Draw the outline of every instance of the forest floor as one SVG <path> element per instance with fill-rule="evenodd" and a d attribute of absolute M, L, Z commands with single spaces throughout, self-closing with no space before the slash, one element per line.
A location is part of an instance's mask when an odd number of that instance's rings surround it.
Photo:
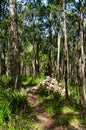
<path fill-rule="evenodd" d="M 35 124 L 35 129 L 38 130 L 64 130 L 64 128 L 57 126 L 54 120 L 55 119 L 50 118 L 47 113 L 47 111 L 46 113 L 44 109 L 40 104 L 40 103 L 36 94 L 32 93 L 30 93 L 29 96 L 29 101 L 32 105 L 34 109 L 37 113 L 37 119 L 34 121 L 36 121 Z"/>
<path fill-rule="evenodd" d="M 51 97 L 47 96 L 49 97 L 44 96 L 46 97 L 42 96 L 44 97 L 38 95 L 36 92 L 32 91 L 31 90 L 28 94 L 28 100 L 34 110 L 36 114 L 36 116 L 34 117 L 32 117 L 34 121 L 34 128 L 32 129 L 37 130 L 86 130 L 86 124 L 82 125 L 83 123 L 82 121 L 77 118 L 76 120 L 76 115 L 77 117 L 80 116 L 78 111 L 74 111 L 69 108 L 68 107 L 67 105 L 64 109 L 62 107 L 61 109 L 63 109 L 64 113 L 62 113 L 60 109 L 57 107 L 56 113 L 54 113 L 52 109 L 53 105 L 53 101 L 54 102 L 51 95 Z M 51 106 L 49 102 L 51 102 L 50 100 L 52 100 L 52 101 Z M 46 101 L 42 102 L 44 101 L 42 100 L 47 100 L 47 103 Z M 56 117 L 57 118 L 60 118 L 58 119 L 57 120 L 56 122 Z M 58 123 L 58 120 L 59 120 L 60 123 Z M 49 104 L 49 109 L 48 107 Z M 71 119 L 74 118 L 73 120 Z M 43 104 L 41 103 L 43 102 Z M 73 121 L 70 121 L 71 120 Z"/>
<path fill-rule="evenodd" d="M 61 81 L 61 85 L 58 86 L 58 88 L 61 87 L 60 91 L 53 91 L 55 90 L 53 88 L 51 91 L 50 86 L 52 86 L 52 84 L 55 88 L 56 81 L 54 80 L 47 80 L 42 77 L 41 78 L 33 79 L 32 78 L 27 76 L 28 77 L 22 77 L 22 86 L 20 90 L 16 90 L 16 89 L 11 90 L 10 88 L 5 88 L 5 85 L 1 84 L 0 89 L 0 130 L 86 130 L 86 117 L 85 112 L 83 115 L 83 111 L 80 101 L 80 97 L 77 92 L 77 87 L 73 85 L 69 85 L 69 88 L 70 94 L 67 101 L 65 99 L 65 92 L 61 94 L 60 92 L 62 89 L 64 85 L 64 83 L 65 82 Z M 48 87 L 44 88 L 47 83 Z M 44 87 L 40 85 L 43 83 Z M 55 81 L 55 85 L 54 83 Z"/>

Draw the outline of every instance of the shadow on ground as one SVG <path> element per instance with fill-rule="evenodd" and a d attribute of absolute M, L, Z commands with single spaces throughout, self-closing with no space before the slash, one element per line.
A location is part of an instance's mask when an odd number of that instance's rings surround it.
<path fill-rule="evenodd" d="M 80 129 L 85 130 L 86 128 L 85 124 L 84 126 L 83 124 L 83 120 L 82 117 L 80 113 L 80 108 L 77 107 L 79 106 L 75 101 L 75 100 L 73 101 L 73 98 L 71 97 L 69 97 L 69 101 L 65 101 L 64 97 L 63 97 L 58 93 L 53 93 L 52 95 L 52 91 L 49 95 L 46 91 L 46 93 L 42 92 L 41 92 L 39 96 L 39 99 L 41 103 L 41 107 L 42 106 L 46 107 L 44 109 L 46 110 L 43 110 L 47 113 L 48 117 L 52 118 L 54 121 L 54 123 L 47 127 L 46 126 L 46 130 L 62 130 L 62 129 L 71 130 L 82 130 Z M 74 102 L 74 103 L 75 104 L 71 104 L 71 102 Z M 58 129 L 58 125 L 60 128 Z"/>

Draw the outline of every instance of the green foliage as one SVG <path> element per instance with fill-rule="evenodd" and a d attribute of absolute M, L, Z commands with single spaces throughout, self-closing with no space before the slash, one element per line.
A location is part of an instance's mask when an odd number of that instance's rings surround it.
<path fill-rule="evenodd" d="M 45 77 L 43 76 L 39 76 L 35 78 L 34 78 L 31 76 L 25 76 L 25 75 L 21 77 L 22 83 L 24 86 L 34 86 L 38 84 L 43 81 Z"/>
<path fill-rule="evenodd" d="M 5 86 L 9 83 L 10 79 L 7 75 L 3 74 L 1 77 L 1 79 L 3 83 Z"/>
<path fill-rule="evenodd" d="M 37 111 L 34 111 L 34 110 L 30 104 L 28 100 L 27 93 L 26 95 L 25 89 L 21 88 L 18 92 L 18 90 L 13 90 L 7 89 L 7 90 L 1 87 L 0 88 L 0 129 L 9 130 L 26 130 L 30 129 L 35 130 L 36 128 L 36 123 L 35 125 L 36 119 Z M 71 93 L 71 94 L 68 101 L 65 101 L 64 97 L 63 97 L 57 92 L 50 91 L 50 92 L 44 88 L 40 88 L 39 92 L 36 94 L 38 94 L 38 98 L 40 102 L 40 104 L 43 108 L 45 112 L 46 112 L 48 116 L 54 119 L 56 123 L 57 124 L 64 127 L 71 127 L 71 125 L 75 122 L 83 121 L 83 118 L 82 120 L 80 114 L 80 110 L 77 106 L 77 105 L 76 86 L 69 86 Z M 25 78 L 24 76 L 22 80 L 27 80 L 26 76 Z M 84 117 L 84 121 L 86 120 Z"/>
<path fill-rule="evenodd" d="M 24 89 L 19 90 L 21 91 L 15 91 L 14 89 L 14 91 L 10 93 L 10 105 L 12 109 L 12 113 L 17 113 L 21 112 L 21 111 L 25 113 L 26 111 L 26 113 L 30 112 L 31 108 L 29 102 L 28 104 L 27 96 Z"/>
<path fill-rule="evenodd" d="M 81 100 L 81 96 L 79 92 L 79 87 L 74 85 L 69 85 L 70 94 L 69 99 L 69 101 L 71 105 L 72 106 L 76 109 L 81 107 L 81 102 L 80 104 Z"/>
<path fill-rule="evenodd" d="M 38 92 L 40 96 L 44 97 L 42 96 L 48 96 L 48 89 L 47 91 L 46 87 L 41 87 Z"/>
<path fill-rule="evenodd" d="M 80 107 L 79 109 L 80 104 L 77 103 L 76 88 L 76 86 L 70 86 L 70 89 L 72 89 L 71 91 L 71 95 L 69 96 L 69 100 L 67 101 L 66 102 L 64 97 L 63 97 L 57 92 L 54 93 L 54 92 L 47 93 L 46 90 L 47 89 L 39 88 L 42 90 L 38 91 L 42 93 L 39 93 L 39 99 L 41 103 L 42 107 L 43 105 L 46 112 L 47 112 L 48 116 L 53 117 L 53 118 L 58 125 L 65 127 L 69 127 L 70 126 L 71 128 L 71 123 L 72 125 L 75 121 L 76 123 L 83 119 L 81 118 L 80 113 Z"/>
<path fill-rule="evenodd" d="M 23 75 L 22 74 L 21 79 L 23 86 L 28 86 L 32 79 L 32 76 L 29 76 Z"/>
<path fill-rule="evenodd" d="M 5 121 L 9 120 L 9 115 L 11 114 L 11 110 L 10 103 L 7 98 L 7 95 L 5 91 L 1 86 L 0 89 L 0 124 L 1 124 Z"/>
<path fill-rule="evenodd" d="M 0 101 L 0 123 L 1 125 L 4 121 L 8 121 L 9 119 L 9 117 L 11 113 L 10 103 L 6 100 L 2 99 L 4 100 Z"/>
<path fill-rule="evenodd" d="M 45 109 L 46 113 L 47 111 L 48 116 L 52 117 L 54 114 L 53 105 L 51 105 L 46 108 Z"/>
<path fill-rule="evenodd" d="M 48 0 L 48 2 L 50 2 L 45 5 L 42 4 L 40 0 L 36 1 L 31 1 L 29 0 L 24 3 L 20 0 L 17 5 L 18 17 L 18 45 L 20 53 L 20 62 L 23 63 L 22 73 L 25 73 L 25 70 L 31 74 L 33 73 L 35 67 L 33 67 L 34 59 L 37 60 L 37 52 L 38 54 L 40 70 L 40 73 L 43 74 L 47 75 L 48 71 L 49 55 L 49 50 L 51 49 L 51 55 L 52 65 L 53 74 L 56 74 L 56 70 L 57 52 L 58 49 L 57 44 L 58 39 L 57 38 L 59 28 L 61 27 L 61 35 L 60 58 L 60 69 L 62 72 L 64 65 L 64 49 L 63 18 L 63 13 L 62 6 L 63 4 L 61 0 Z M 68 126 L 69 125 L 71 121 L 76 120 L 80 117 L 79 113 L 81 108 L 81 103 L 80 105 L 81 99 L 79 89 L 76 85 L 77 85 L 77 79 L 76 72 L 77 64 L 77 60 L 76 60 L 78 55 L 77 48 L 77 44 L 76 44 L 80 38 L 79 36 L 78 38 L 78 33 L 80 32 L 79 27 L 79 20 L 80 22 L 79 13 L 79 2 L 72 0 L 67 0 L 66 2 L 67 6 L 66 15 L 67 27 L 68 53 L 69 63 L 71 66 L 71 84 L 69 87 L 70 93 L 69 98 L 67 102 L 65 100 L 58 92 L 54 93 L 53 92 L 53 91 L 48 90 L 44 87 L 40 88 L 38 92 L 39 98 L 45 110 L 50 117 L 53 117 L 58 125 Z M 34 86 L 40 83 L 46 77 L 42 76 L 34 77 L 31 75 L 27 76 L 25 75 L 21 76 L 21 79 L 23 87 L 19 91 L 17 90 L 12 90 L 5 88 L 9 84 L 10 78 L 6 76 L 8 75 L 3 74 L 1 77 L 0 86 L 0 130 L 28 130 L 32 128 L 34 130 L 36 129 L 34 124 L 35 124 L 33 120 L 31 120 L 33 115 L 34 111 L 28 100 L 27 94 L 23 88 L 30 87 Z M 4 69 L 3 64 L 5 60 L 5 66 L 7 70 L 4 71 L 8 71 L 10 69 L 9 67 L 10 55 L 8 56 L 9 52 L 8 35 L 9 35 L 8 30 L 10 30 L 8 24 L 9 26 L 10 19 L 8 15 L 8 8 L 9 10 L 8 4 L 9 6 L 8 1 L 4 0 L 0 1 L 0 13 L 1 11 L 0 18 L 0 53 L 1 59 L 0 57 L 0 62 L 2 65 L 0 65 L 1 71 Z M 60 18 L 61 20 L 61 25 L 60 27 L 59 20 Z M 85 31 L 86 29 L 86 21 L 84 22 L 85 26 Z M 64 85 L 64 81 L 60 82 Z M 38 45 L 38 51 L 37 48 L 37 43 Z M 86 121 L 86 118 L 83 119 Z M 85 34 L 85 38 L 86 40 L 86 36 Z M 69 70 L 70 72 L 70 67 Z M 5 72 L 0 72 L 3 73 Z M 51 43 L 51 47 L 50 46 Z"/>
<path fill-rule="evenodd" d="M 28 116 L 31 112 L 33 114 L 34 112 L 30 104 L 29 104 L 27 96 L 25 91 L 22 87 L 22 89 L 19 90 L 21 91 L 16 90 L 12 90 L 8 89 L 7 90 L 1 87 L 0 88 L 0 129 L 13 130 L 18 130 L 23 129 L 24 126 L 24 130 L 28 130 L 30 128 L 28 124 L 27 117 L 28 119 L 27 114 Z"/>

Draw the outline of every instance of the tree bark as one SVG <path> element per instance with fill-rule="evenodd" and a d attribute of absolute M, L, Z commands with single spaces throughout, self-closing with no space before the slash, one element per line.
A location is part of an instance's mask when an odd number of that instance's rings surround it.
<path fill-rule="evenodd" d="M 59 28 L 58 35 L 58 47 L 57 60 L 57 74 L 58 84 L 59 86 L 60 76 L 60 48 L 61 36 L 61 28 Z M 60 25 L 59 24 L 59 26 L 60 26 Z"/>
<path fill-rule="evenodd" d="M 16 0 L 9 0 L 9 8 L 10 20 L 10 24 L 9 39 L 9 52 L 10 66 L 10 72 L 11 84 L 16 87 L 19 87 L 20 83 L 20 66 L 19 55 L 18 40 L 18 33 L 17 18 L 17 7 L 16 3 L 17 4 Z"/>
<path fill-rule="evenodd" d="M 80 28 L 81 26 L 81 60 L 82 74 L 82 94 L 83 102 L 83 106 L 86 110 L 86 88 L 85 75 L 85 57 L 84 44 L 84 18 L 83 5 L 83 0 L 82 3 L 80 10 L 81 14 L 80 16 L 81 20 L 80 26 L 81 24 Z"/>
<path fill-rule="evenodd" d="M 63 0 L 63 6 L 64 20 L 64 52 L 65 58 L 64 56 L 65 60 L 64 58 L 65 62 L 64 60 L 65 68 L 65 88 L 66 100 L 68 99 L 68 53 L 67 40 L 67 36 L 66 23 L 66 11 L 65 13 L 66 9 L 66 4 L 65 0 Z"/>
<path fill-rule="evenodd" d="M 0 76 L 4 74 L 6 74 L 6 70 L 5 59 L 5 40 L 4 42 L 1 38 L 0 41 Z M 5 5 L 4 4 L 0 4 L 0 12 L 1 10 L 0 17 L 0 21 L 1 23 L 4 19 L 4 7 Z M 4 34 L 5 36 L 6 34 L 6 30 Z M 2 1 L 2 3 L 3 3 L 3 2 Z M 1 30 L 2 30 L 2 29 L 1 28 Z"/>
<path fill-rule="evenodd" d="M 48 61 L 49 59 L 48 64 L 48 75 L 51 76 L 52 76 L 52 62 L 51 58 L 52 48 L 52 22 L 51 24 L 52 16 L 52 12 L 50 12 L 49 21 L 50 24 L 49 29 L 49 41 L 48 54 Z"/>

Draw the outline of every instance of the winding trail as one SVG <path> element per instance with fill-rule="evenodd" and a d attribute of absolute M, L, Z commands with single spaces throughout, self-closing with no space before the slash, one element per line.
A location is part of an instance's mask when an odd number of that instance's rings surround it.
<path fill-rule="evenodd" d="M 31 92 L 29 92 L 28 95 L 28 99 L 30 103 L 34 109 L 37 113 L 36 118 L 37 118 L 36 121 L 36 125 L 35 123 L 36 127 L 36 130 L 65 130 L 65 129 L 59 126 L 57 126 L 54 120 L 55 119 L 50 118 L 44 110 L 43 106 L 41 106 L 41 105 L 36 94 L 37 93 Z"/>
<path fill-rule="evenodd" d="M 37 113 L 36 116 L 36 120 L 34 117 L 35 121 L 35 125 L 34 123 L 35 129 L 34 130 L 86 130 L 86 129 L 82 128 L 80 128 L 78 124 L 74 123 L 74 125 L 72 126 L 70 126 L 67 128 L 62 128 L 64 127 L 57 125 L 59 124 L 56 124 L 54 119 L 48 116 L 47 112 L 45 112 L 44 107 L 45 106 L 42 106 L 38 98 L 38 96 L 36 92 L 37 91 L 33 91 L 32 88 L 28 93 L 28 100 L 31 105 L 36 113 Z M 77 128 L 73 127 L 74 126 L 77 126 Z M 34 129 L 30 129 L 32 130 Z"/>

